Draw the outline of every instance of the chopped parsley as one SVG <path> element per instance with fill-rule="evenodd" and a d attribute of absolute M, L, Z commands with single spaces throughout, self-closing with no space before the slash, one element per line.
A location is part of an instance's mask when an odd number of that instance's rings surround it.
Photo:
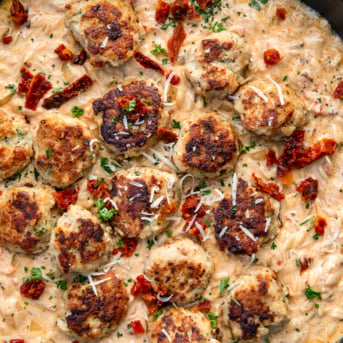
<path fill-rule="evenodd" d="M 128 113 L 132 112 L 135 108 L 136 104 L 136 100 L 134 99 L 129 101 L 129 105 L 127 106 L 122 107 L 123 110 Z"/>
<path fill-rule="evenodd" d="M 312 236 L 312 237 L 314 240 L 318 240 L 320 236 L 320 235 L 321 234 L 317 233 Z"/>
<path fill-rule="evenodd" d="M 16 92 L 16 88 L 14 84 L 10 84 L 4 87 L 6 88 L 4 89 L 8 89 L 12 92 L 10 93 L 12 97 Z"/>
<path fill-rule="evenodd" d="M 116 213 L 114 209 L 113 208 L 109 210 L 109 209 L 106 208 L 105 203 L 103 199 L 99 198 L 96 203 L 96 205 L 98 209 L 98 215 L 100 220 L 106 221 L 110 220 Z"/>
<path fill-rule="evenodd" d="M 318 292 L 314 290 L 309 286 L 311 285 L 307 285 L 307 287 L 305 291 L 305 296 L 306 294 L 307 299 L 313 299 L 317 298 L 321 300 L 322 300 L 321 296 L 321 292 Z"/>
<path fill-rule="evenodd" d="M 59 93 L 63 91 L 63 89 L 61 88 L 54 88 L 53 90 L 52 88 L 52 93 Z"/>
<path fill-rule="evenodd" d="M 77 106 L 73 106 L 71 110 L 72 114 L 73 119 L 74 118 L 79 117 L 83 115 L 84 115 L 84 110 L 80 108 Z"/>
<path fill-rule="evenodd" d="M 150 250 L 153 245 L 155 244 L 155 242 L 153 238 L 148 238 L 147 241 L 147 248 Z"/>
<path fill-rule="evenodd" d="M 172 231 L 170 230 L 166 230 L 166 234 L 169 238 L 172 237 Z"/>
<path fill-rule="evenodd" d="M 172 128 L 177 129 L 181 129 L 180 122 L 178 121 L 173 120 L 173 123 Z"/>
<path fill-rule="evenodd" d="M 226 289 L 228 288 L 229 284 L 228 285 L 229 279 L 230 278 L 226 278 L 220 281 L 220 294 L 222 294 L 225 290 Z"/>
<path fill-rule="evenodd" d="M 156 312 L 153 318 L 153 321 L 155 321 L 160 317 L 158 316 L 162 315 L 163 311 L 161 310 L 160 310 Z"/>
<path fill-rule="evenodd" d="M 156 56 L 167 53 L 167 52 L 164 48 L 163 49 L 159 43 L 157 46 L 156 44 L 153 50 L 150 50 L 152 51 L 150 52 Z"/>
<path fill-rule="evenodd" d="M 61 280 L 59 280 L 55 282 L 57 286 L 57 288 L 64 290 L 68 289 L 67 288 L 67 281 Z"/>
<path fill-rule="evenodd" d="M 222 23 L 215 22 L 213 23 L 209 26 L 209 29 L 213 32 L 221 32 L 226 30 Z"/>
<path fill-rule="evenodd" d="M 253 8 L 257 9 L 259 12 L 261 9 L 261 4 L 265 5 L 266 3 L 267 5 L 268 0 L 251 0 L 251 2 L 249 4 L 250 7 Z"/>
<path fill-rule="evenodd" d="M 27 278 L 24 278 L 24 283 L 26 280 L 30 282 L 34 280 L 40 280 L 44 277 L 43 276 L 41 269 L 38 267 L 33 267 L 30 271 L 31 274 L 32 275 Z"/>
<path fill-rule="evenodd" d="M 117 243 L 118 248 L 119 247 L 123 247 L 124 245 L 124 241 L 123 240 L 119 240 Z"/>
<path fill-rule="evenodd" d="M 213 328 L 213 329 L 217 327 L 217 317 L 214 313 L 210 312 L 208 312 L 208 317 L 210 320 L 211 327 Z"/>
<path fill-rule="evenodd" d="M 242 150 L 241 148 L 242 153 L 245 153 L 250 151 L 250 149 L 252 149 L 256 147 L 256 144 L 254 140 L 250 146 L 242 145 Z"/>
<path fill-rule="evenodd" d="M 230 294 L 230 299 L 239 306 L 241 306 L 241 304 L 237 301 L 239 300 L 237 300 L 232 296 Z"/>
<path fill-rule="evenodd" d="M 48 159 L 51 159 L 51 149 L 47 149 L 46 151 L 46 155 Z"/>

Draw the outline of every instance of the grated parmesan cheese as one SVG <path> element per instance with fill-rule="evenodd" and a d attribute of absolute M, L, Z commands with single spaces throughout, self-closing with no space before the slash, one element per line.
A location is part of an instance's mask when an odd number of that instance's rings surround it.
<path fill-rule="evenodd" d="M 268 99 L 264 93 L 259 89 L 254 86 L 250 85 L 248 87 L 252 89 L 256 94 L 266 102 L 268 102 Z"/>
<path fill-rule="evenodd" d="M 255 237 L 248 229 L 241 225 L 239 225 L 239 227 L 249 238 L 255 242 L 259 241 L 257 240 L 259 239 Z"/>
<path fill-rule="evenodd" d="M 236 206 L 237 189 L 237 174 L 235 173 L 233 174 L 232 187 L 232 205 L 235 206 Z"/>
<path fill-rule="evenodd" d="M 168 101 L 168 97 L 170 85 L 172 79 L 174 75 L 176 75 L 175 71 L 171 72 L 167 79 L 165 83 L 163 94 L 163 97 L 164 105 L 169 106 L 171 106 L 175 104 L 176 102 L 169 103 Z"/>
<path fill-rule="evenodd" d="M 279 98 L 280 100 L 280 104 L 283 106 L 285 103 L 284 97 L 280 85 L 270 78 L 268 79 L 274 84 L 277 89 Z"/>

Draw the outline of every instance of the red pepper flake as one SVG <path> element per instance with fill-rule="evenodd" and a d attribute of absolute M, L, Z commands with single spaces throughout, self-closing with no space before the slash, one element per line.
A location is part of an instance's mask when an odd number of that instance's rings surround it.
<path fill-rule="evenodd" d="M 95 197 L 104 199 L 108 197 L 111 198 L 111 194 L 109 192 L 109 188 L 107 184 L 101 179 L 98 179 L 94 180 L 88 180 L 87 183 L 87 188 L 90 193 Z"/>
<path fill-rule="evenodd" d="M 276 13 L 276 17 L 277 15 L 278 19 L 282 20 L 282 21 L 286 19 L 287 12 L 285 8 L 277 8 Z"/>
<path fill-rule="evenodd" d="M 305 180 L 304 180 L 297 186 L 296 190 L 302 193 L 302 197 L 301 199 L 306 201 L 307 200 L 312 200 L 312 201 L 316 199 L 318 192 L 318 180 L 313 179 L 310 177 Z"/>
<path fill-rule="evenodd" d="M 72 189 L 68 189 L 66 190 L 59 191 L 52 193 L 52 194 L 57 205 L 60 209 L 67 210 L 71 204 L 75 204 L 77 200 L 78 196 L 78 190 Z"/>
<path fill-rule="evenodd" d="M 116 254 L 121 253 L 121 256 L 124 257 L 128 257 L 132 256 L 135 251 L 138 244 L 138 240 L 135 238 L 124 238 L 123 241 L 123 246 L 121 247 L 115 248 L 112 252 L 113 255 L 118 255 Z"/>
<path fill-rule="evenodd" d="M 30 281 L 27 280 L 21 285 L 20 290 L 21 295 L 25 297 L 29 297 L 35 300 L 39 299 L 45 288 L 45 284 L 43 280 L 37 279 Z"/>
<path fill-rule="evenodd" d="M 160 24 L 163 24 L 167 19 L 169 15 L 170 11 L 170 4 L 162 0 L 157 0 L 155 16 L 155 20 Z"/>
<path fill-rule="evenodd" d="M 2 39 L 2 43 L 7 45 L 11 43 L 13 41 L 13 37 L 11 36 L 6 36 L 8 37 L 3 37 Z"/>
<path fill-rule="evenodd" d="M 168 40 L 167 44 L 169 56 L 172 63 L 173 63 L 177 60 L 181 46 L 183 42 L 186 38 L 186 33 L 182 24 L 183 23 L 179 23 L 174 30 L 172 37 Z"/>
<path fill-rule="evenodd" d="M 213 3 L 213 0 L 196 0 L 199 4 L 201 9 L 204 9 L 210 5 L 214 4 Z"/>
<path fill-rule="evenodd" d="M 304 257 L 300 257 L 298 261 L 300 265 L 300 273 L 302 273 L 306 270 L 307 270 L 310 265 L 311 264 L 313 260 L 312 258 L 308 258 L 303 256 Z"/>
<path fill-rule="evenodd" d="M 305 131 L 301 130 L 295 130 L 292 135 L 287 138 L 286 139 L 283 154 L 278 158 L 277 175 L 280 177 L 284 176 L 286 172 L 292 168 L 293 162 L 297 159 L 297 154 L 301 148 L 304 140 Z"/>
<path fill-rule="evenodd" d="M 170 82 L 172 85 L 176 85 L 180 83 L 181 79 L 178 75 L 173 75 L 173 77 L 172 77 Z M 166 79 L 168 79 L 171 73 L 170 71 L 166 76 Z"/>
<path fill-rule="evenodd" d="M 134 51 L 134 56 L 137 62 L 142 65 L 145 69 L 151 69 L 156 71 L 163 75 L 164 75 L 164 72 L 161 66 L 156 62 L 152 60 L 140 52 L 138 51 Z"/>
<path fill-rule="evenodd" d="M 279 53 L 278 50 L 274 49 L 269 49 L 265 51 L 264 52 L 264 60 L 266 64 L 266 65 L 270 66 L 274 65 L 282 60 L 282 58 Z"/>
<path fill-rule="evenodd" d="M 325 218 L 319 215 L 316 215 L 316 216 L 313 223 L 314 229 L 316 234 L 323 236 L 325 232 L 325 227 L 327 226 L 327 222 Z"/>
<path fill-rule="evenodd" d="M 72 51 L 66 48 L 64 44 L 61 44 L 53 51 L 59 56 L 60 60 L 64 61 L 68 61 L 72 59 L 73 55 Z"/>
<path fill-rule="evenodd" d="M 178 138 L 178 137 L 175 133 L 168 129 L 164 128 L 159 128 L 157 132 L 157 136 L 159 140 L 161 140 L 166 143 L 173 143 L 177 142 Z"/>
<path fill-rule="evenodd" d="M 24 8 L 24 7 L 19 0 L 12 0 L 12 4 L 10 10 L 10 14 L 9 19 L 11 19 L 15 24 L 15 25 L 19 26 L 23 24 L 27 21 L 28 17 L 28 15 Z"/>
<path fill-rule="evenodd" d="M 139 335 L 144 333 L 145 332 L 144 328 L 139 320 L 135 320 L 137 321 L 132 321 L 129 323 L 133 330 L 135 335 Z"/>
<path fill-rule="evenodd" d="M 33 76 L 26 68 L 22 67 L 20 71 L 21 77 L 21 79 L 18 86 L 18 92 L 19 94 L 23 94 L 27 93 L 31 82 L 33 78 Z"/>
<path fill-rule="evenodd" d="M 285 198 L 284 194 L 283 194 L 279 191 L 279 187 L 277 184 L 273 183 L 264 183 L 262 179 L 258 177 L 253 173 L 252 176 L 256 184 L 256 188 L 259 190 L 268 194 L 274 198 L 278 200 L 281 200 Z"/>
<path fill-rule="evenodd" d="M 11 343 L 25 343 L 25 340 L 23 339 L 12 339 L 8 342 Z"/>
<path fill-rule="evenodd" d="M 338 98 L 343 99 L 343 81 L 340 81 L 333 94 L 334 98 Z"/>
<path fill-rule="evenodd" d="M 197 307 L 201 312 L 208 313 L 211 309 L 211 304 L 209 300 L 205 300 L 201 302 L 200 302 Z"/>
<path fill-rule="evenodd" d="M 39 102 L 43 97 L 52 87 L 51 83 L 46 80 L 45 76 L 40 73 L 37 73 L 32 79 L 27 92 L 25 104 L 25 108 L 33 110 L 36 110 L 37 106 Z"/>
<path fill-rule="evenodd" d="M 61 92 L 56 93 L 45 99 L 43 103 L 43 107 L 47 109 L 59 108 L 61 106 L 66 102 L 72 98 L 76 96 L 90 87 L 93 83 L 92 79 L 87 75 L 86 74 L 71 84 L 67 87 Z"/>
<path fill-rule="evenodd" d="M 267 166 L 271 166 L 275 164 L 277 164 L 278 160 L 276 156 L 276 154 L 274 150 L 272 149 L 268 151 L 267 158 Z"/>
<path fill-rule="evenodd" d="M 296 159 L 293 163 L 292 167 L 295 169 L 300 169 L 304 167 L 318 159 L 327 155 L 331 155 L 335 152 L 337 147 L 337 143 L 335 140 L 328 138 L 324 138 L 316 143 L 311 147 L 303 151 L 298 151 L 297 156 L 296 154 Z"/>

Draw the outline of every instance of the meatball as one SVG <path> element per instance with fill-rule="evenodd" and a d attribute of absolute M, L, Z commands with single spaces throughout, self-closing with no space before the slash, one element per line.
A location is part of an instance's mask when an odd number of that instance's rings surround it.
<path fill-rule="evenodd" d="M 4 111 L 0 109 L 0 181 L 1 181 L 13 175 L 28 165 L 33 154 L 32 141 L 29 127 L 25 121 L 24 117 L 17 115 L 9 115 Z"/>
<path fill-rule="evenodd" d="M 237 340 L 257 341 L 270 333 L 281 330 L 290 320 L 290 314 L 286 295 L 286 291 L 278 280 L 276 273 L 266 267 L 260 266 L 256 266 L 243 275 L 230 287 L 231 289 L 225 301 L 223 309 L 224 323 L 230 327 L 233 337 Z"/>
<path fill-rule="evenodd" d="M 180 171 L 194 174 L 194 176 L 202 178 L 213 178 L 221 176 L 234 168 L 239 152 L 239 145 L 232 127 L 227 121 L 227 119 L 214 112 L 202 114 L 193 114 L 189 116 L 190 119 L 186 120 L 182 126 L 182 132 L 174 148 L 174 162 Z"/>
<path fill-rule="evenodd" d="M 172 295 L 171 302 L 178 304 L 183 304 L 191 302 L 199 298 L 207 287 L 214 270 L 214 265 L 212 259 L 201 246 L 195 243 L 188 238 L 184 238 L 163 244 L 162 246 L 152 248 L 148 259 L 145 266 L 145 273 L 151 282 L 154 289 L 159 290 L 167 291 L 168 294 Z"/>
<path fill-rule="evenodd" d="M 179 199 L 179 195 L 174 188 L 177 181 L 176 175 L 150 168 L 131 168 L 131 169 L 118 171 L 112 180 L 112 187 L 111 191 L 112 197 L 112 204 L 115 204 L 116 215 L 114 215 L 110 223 L 114 230 L 122 236 L 129 237 L 138 237 L 143 239 L 147 237 L 161 232 L 169 223 L 166 219 L 166 215 L 171 214 L 177 211 Z"/>
<path fill-rule="evenodd" d="M 53 223 L 54 217 L 51 211 L 54 205 L 54 200 L 51 189 L 47 187 L 41 188 L 18 187 L 4 190 L 0 196 L 0 244 L 9 249 L 15 252 L 33 253 L 37 253 L 41 252 L 47 248 Z"/>
<path fill-rule="evenodd" d="M 280 227 L 279 217 L 280 207 L 280 203 L 251 187 L 249 187 L 247 182 L 241 179 L 236 180 L 238 175 L 234 174 L 232 185 L 232 192 L 225 194 L 225 196 L 213 211 L 215 220 L 215 237 L 221 251 L 226 249 L 231 253 L 235 254 L 244 253 L 250 255 L 258 251 L 262 243 L 274 238 L 278 234 Z"/>
<path fill-rule="evenodd" d="M 83 122 L 78 119 L 65 117 L 58 115 L 49 115 L 40 120 L 36 134 L 34 147 L 35 149 L 35 161 L 37 169 L 44 180 L 54 186 L 59 187 L 66 187 L 71 184 L 84 175 L 87 169 L 95 163 L 95 155 L 97 147 L 92 140 L 91 132 Z"/>
<path fill-rule="evenodd" d="M 290 88 L 284 85 L 278 85 L 275 81 L 269 80 L 257 80 L 248 83 L 241 87 L 237 93 L 238 98 L 234 102 L 235 109 L 240 115 L 245 129 L 256 134 L 276 138 L 291 135 L 295 129 L 304 125 L 306 121 L 306 112 L 305 105 L 301 98 Z"/>
<path fill-rule="evenodd" d="M 243 75 L 248 66 L 250 58 L 250 50 L 248 45 L 237 34 L 226 31 L 211 34 L 206 39 L 194 41 L 186 53 L 186 60 L 185 71 L 187 77 L 196 88 L 196 92 L 201 95 L 219 98 L 223 98 L 235 92 L 244 79 Z"/>
<path fill-rule="evenodd" d="M 119 66 L 129 60 L 133 55 L 133 51 L 139 47 L 139 34 L 143 29 L 138 23 L 137 17 L 128 0 L 87 0 L 85 1 L 73 1 L 66 13 L 66 24 L 71 30 L 75 38 L 87 52 L 90 57 L 90 63 L 96 67 L 101 67 L 108 63 L 115 67 Z"/>
<path fill-rule="evenodd" d="M 74 272 L 87 273 L 97 268 L 102 264 L 107 262 L 109 258 L 109 254 L 113 247 L 110 235 L 110 231 L 108 227 L 104 228 L 98 221 L 96 217 L 87 210 L 77 205 L 69 206 L 68 212 L 58 219 L 57 225 L 54 229 L 51 236 L 51 242 L 50 247 L 54 256 L 56 257 L 59 268 L 65 273 Z"/>
<path fill-rule="evenodd" d="M 93 102 L 93 109 L 96 114 L 101 112 L 100 131 L 101 135 L 104 141 L 111 150 L 117 155 L 125 154 L 127 156 L 139 156 L 144 151 L 151 147 L 157 140 L 157 132 L 160 127 L 166 125 L 168 118 L 167 114 L 163 110 L 163 105 L 161 99 L 161 90 L 142 80 L 137 80 L 119 86 L 106 94 L 103 99 L 99 99 Z"/>
<path fill-rule="evenodd" d="M 107 335 L 115 330 L 119 322 L 127 313 L 129 298 L 125 287 L 122 281 L 116 277 L 113 271 L 109 271 L 105 275 L 97 276 L 92 279 L 92 284 L 87 284 L 73 283 L 68 289 L 65 296 L 66 302 L 64 313 L 64 317 L 59 319 L 57 323 L 60 329 L 66 333 L 74 336 L 85 341 L 99 339 Z"/>
<path fill-rule="evenodd" d="M 191 311 L 181 307 L 172 308 L 165 311 L 158 318 L 158 319 L 149 323 L 149 333 L 150 343 L 175 343 L 179 342 L 186 343 L 192 343 L 196 342 L 203 343 L 217 343 L 218 341 L 213 338 L 210 321 L 202 312 Z"/>

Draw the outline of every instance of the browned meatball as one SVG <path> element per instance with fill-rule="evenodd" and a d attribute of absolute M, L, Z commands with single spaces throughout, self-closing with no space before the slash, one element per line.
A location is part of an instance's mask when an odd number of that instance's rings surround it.
<path fill-rule="evenodd" d="M 54 218 L 50 211 L 55 204 L 52 194 L 52 190 L 48 187 L 35 189 L 26 187 L 14 188 L 3 191 L 0 197 L 0 244 L 16 252 L 37 253 L 47 249 Z"/>
<path fill-rule="evenodd" d="M 64 317 L 58 320 L 58 325 L 61 330 L 84 340 L 89 340 L 98 339 L 110 333 L 115 330 L 119 322 L 126 314 L 128 307 L 128 295 L 125 287 L 122 281 L 116 277 L 112 270 L 104 275 L 98 276 L 93 278 L 93 287 L 89 284 L 83 285 L 79 283 L 73 283 L 68 289 L 66 293 L 66 303 Z M 94 288 L 97 290 L 95 295 Z"/>
<path fill-rule="evenodd" d="M 279 232 L 280 224 L 278 219 L 280 207 L 279 202 L 257 191 L 253 188 L 248 186 L 247 182 L 241 179 L 232 182 L 232 188 L 236 188 L 235 183 L 238 189 L 233 189 L 231 193 L 225 195 L 225 197 L 217 206 L 213 211 L 215 220 L 215 236 L 221 250 L 227 249 L 232 254 L 244 253 L 251 255 L 257 252 L 262 243 L 271 239 Z M 234 179 L 238 176 L 235 173 Z"/>
<path fill-rule="evenodd" d="M 128 156 L 135 156 L 140 155 L 142 151 L 146 150 L 157 141 L 157 131 L 160 127 L 165 125 L 168 117 L 163 111 L 163 105 L 161 99 L 161 91 L 157 88 L 143 80 L 138 80 L 121 85 L 107 93 L 104 97 L 93 102 L 93 109 L 96 114 L 101 112 L 100 133 L 108 147 L 117 155 L 124 154 Z"/>
<path fill-rule="evenodd" d="M 88 0 L 84 1 L 73 1 L 69 9 L 66 13 L 66 24 L 71 30 L 75 38 L 84 48 L 90 56 L 90 63 L 97 67 L 102 67 L 107 62 L 115 67 L 121 65 L 132 57 L 134 49 L 137 49 L 139 45 L 139 32 L 143 30 L 139 25 L 135 14 L 128 0 Z"/>
<path fill-rule="evenodd" d="M 197 177 L 204 178 L 211 178 L 221 176 L 234 168 L 239 152 L 239 146 L 233 129 L 230 123 L 228 123 L 226 118 L 215 112 L 201 114 L 190 114 L 188 119 L 183 123 L 181 135 L 176 144 L 174 150 L 174 162 L 180 171 L 191 173 Z"/>

